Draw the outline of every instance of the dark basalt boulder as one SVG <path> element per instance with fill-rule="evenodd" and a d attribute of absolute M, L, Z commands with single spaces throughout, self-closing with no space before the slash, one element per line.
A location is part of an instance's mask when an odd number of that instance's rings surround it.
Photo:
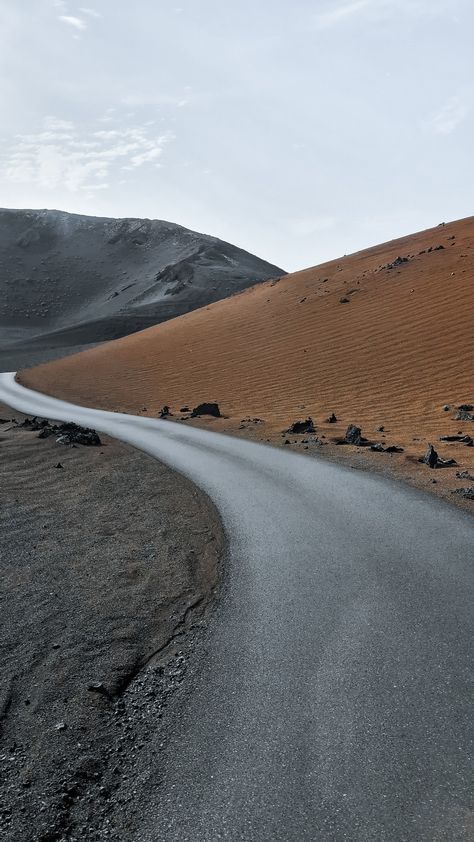
<path fill-rule="evenodd" d="M 361 434 L 361 428 L 351 423 L 347 428 L 345 435 L 345 440 L 347 443 L 359 446 L 365 441 Z"/>
<path fill-rule="evenodd" d="M 308 417 L 306 420 L 296 421 L 290 426 L 286 432 L 294 434 L 314 433 L 315 431 L 314 423 L 311 417 Z"/>
<path fill-rule="evenodd" d="M 473 414 L 468 410 L 459 408 L 455 416 L 455 420 L 462 421 L 474 421 L 474 414 Z M 467 406 L 469 405 L 465 405 L 463 406 Z"/>
<path fill-rule="evenodd" d="M 218 418 L 221 417 L 220 409 L 217 403 L 213 402 L 205 402 L 198 405 L 192 410 L 191 417 L 197 417 L 201 416 L 206 415 Z"/>
<path fill-rule="evenodd" d="M 434 445 L 429 444 L 427 449 L 425 455 L 418 460 L 421 463 L 425 464 L 429 467 L 433 469 L 454 466 L 458 463 L 453 459 L 441 459 L 436 451 L 433 446 Z"/>

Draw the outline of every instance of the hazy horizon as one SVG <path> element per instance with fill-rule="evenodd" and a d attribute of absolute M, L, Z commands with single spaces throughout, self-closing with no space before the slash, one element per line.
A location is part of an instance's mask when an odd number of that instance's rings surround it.
<path fill-rule="evenodd" d="M 238 5 L 202 0 L 198 9 L 186 0 L 176 5 L 144 0 L 132 7 L 112 0 L 96 0 L 91 7 L 67 0 L 26 0 L 22 3 L 0 0 L 0 102 L 3 118 L 0 134 L 0 206 L 15 208 L 48 208 L 96 216 L 145 217 L 167 220 L 224 239 L 290 271 L 473 213 L 471 153 L 474 60 L 470 40 L 474 10 L 466 0 L 333 0 L 261 3 L 257 9 L 247 0 Z"/>

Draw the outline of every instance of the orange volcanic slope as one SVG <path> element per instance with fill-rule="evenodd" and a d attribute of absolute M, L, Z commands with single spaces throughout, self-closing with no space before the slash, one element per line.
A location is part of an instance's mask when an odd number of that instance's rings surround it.
<path fill-rule="evenodd" d="M 424 452 L 424 443 L 461 428 L 474 434 L 474 422 L 453 422 L 453 413 L 442 413 L 441 405 L 474 402 L 473 363 L 474 217 L 408 236 L 247 290 L 243 293 L 146 330 L 74 356 L 22 372 L 19 379 L 28 386 L 79 403 L 137 413 L 144 407 L 153 415 L 166 403 L 174 410 L 204 401 L 217 400 L 223 413 L 230 417 L 226 430 L 246 416 L 262 417 L 261 437 L 270 439 L 296 418 L 310 414 L 318 424 L 333 410 L 341 422 L 324 430 L 327 435 L 343 431 L 349 422 L 357 422 L 370 438 L 381 423 L 390 431 L 387 439 L 405 445 L 408 453 Z M 473 449 L 463 448 L 462 464 L 472 464 Z M 395 266 L 396 257 L 408 258 Z"/>

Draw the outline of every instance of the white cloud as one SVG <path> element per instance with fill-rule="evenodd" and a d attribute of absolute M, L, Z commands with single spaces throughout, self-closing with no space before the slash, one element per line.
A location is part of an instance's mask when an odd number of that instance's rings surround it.
<path fill-rule="evenodd" d="M 455 131 L 458 126 L 462 123 L 467 116 L 470 110 L 469 105 L 461 100 L 458 96 L 453 96 L 438 112 L 434 114 L 429 122 L 429 125 L 435 134 L 444 135 L 448 135 Z"/>
<path fill-rule="evenodd" d="M 60 21 L 75 28 L 76 29 L 81 31 L 86 30 L 87 26 L 86 22 L 82 19 L 74 16 L 66 15 L 60 15 L 58 18 Z"/>
<path fill-rule="evenodd" d="M 63 186 L 72 193 L 105 190 L 123 168 L 132 170 L 146 166 L 160 167 L 158 160 L 174 137 L 170 132 L 159 135 L 154 134 L 151 126 L 139 125 L 107 131 L 98 129 L 96 124 L 87 131 L 69 121 L 49 116 L 44 119 L 41 131 L 35 134 L 19 135 L 11 141 L 0 163 L 0 174 L 12 183 L 34 185 L 46 190 L 51 190 Z"/>
<path fill-rule="evenodd" d="M 88 16 L 97 19 L 102 17 L 102 16 L 99 12 L 94 9 L 87 7 L 81 7 L 80 6 L 79 11 Z"/>

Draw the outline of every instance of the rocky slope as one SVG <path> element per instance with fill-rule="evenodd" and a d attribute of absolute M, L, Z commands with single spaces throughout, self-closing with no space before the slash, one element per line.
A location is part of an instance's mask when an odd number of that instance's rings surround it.
<path fill-rule="evenodd" d="M 0 210 L 0 370 L 7 370 L 62 355 L 91 344 L 120 337 L 221 299 L 263 280 L 281 275 L 282 270 L 232 245 L 168 222 L 145 219 L 114 219 L 83 216 L 52 210 Z"/>

